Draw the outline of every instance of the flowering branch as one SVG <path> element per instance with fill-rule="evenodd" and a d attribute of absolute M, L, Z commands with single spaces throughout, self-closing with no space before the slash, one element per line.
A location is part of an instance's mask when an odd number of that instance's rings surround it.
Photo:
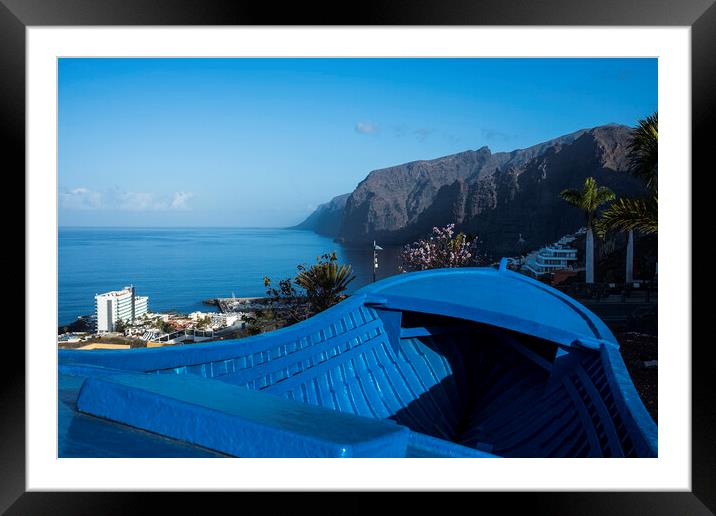
<path fill-rule="evenodd" d="M 401 272 L 423 270 L 437 268 L 461 267 L 477 261 L 473 252 L 477 238 L 470 239 L 462 232 L 455 234 L 454 230 L 455 224 L 450 224 L 443 228 L 434 227 L 428 240 L 421 240 L 405 246 L 401 253 Z"/>

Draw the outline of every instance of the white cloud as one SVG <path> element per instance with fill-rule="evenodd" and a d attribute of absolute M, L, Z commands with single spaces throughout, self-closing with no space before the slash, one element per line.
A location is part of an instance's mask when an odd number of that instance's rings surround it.
<path fill-rule="evenodd" d="M 170 195 L 157 195 L 153 193 L 124 191 L 115 188 L 104 194 L 81 187 L 59 193 L 60 206 L 64 209 L 71 210 L 102 210 L 135 211 L 153 211 L 184 210 L 189 209 L 188 202 L 195 195 L 190 192 L 175 192 Z"/>
<path fill-rule="evenodd" d="M 371 122 L 365 122 L 359 121 L 355 127 L 355 131 L 361 134 L 375 134 L 378 130 L 378 126 Z"/>
<path fill-rule="evenodd" d="M 116 192 L 113 204 L 109 208 L 127 211 L 145 211 L 158 209 L 158 206 L 153 194 L 141 192 Z"/>
<path fill-rule="evenodd" d="M 190 192 L 175 192 L 170 205 L 170 209 L 188 209 L 186 204 L 188 200 L 192 198 L 194 194 Z"/>
<path fill-rule="evenodd" d="M 91 210 L 101 208 L 102 204 L 102 197 L 101 193 L 90 190 L 86 188 L 76 188 L 71 190 L 59 193 L 60 206 L 65 209 L 74 210 Z"/>

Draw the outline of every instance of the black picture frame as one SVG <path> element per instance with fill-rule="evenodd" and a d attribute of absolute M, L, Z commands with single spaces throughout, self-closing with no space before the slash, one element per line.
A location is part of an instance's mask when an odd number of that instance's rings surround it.
<path fill-rule="evenodd" d="M 0 90 L 4 155 L 7 175 L 24 176 L 25 156 L 25 30 L 28 26 L 65 25 L 461 25 L 690 26 L 692 41 L 692 133 L 693 167 L 707 173 L 714 163 L 708 161 L 707 128 L 714 127 L 716 79 L 716 7 L 713 0 L 645 0 L 589 2 L 585 0 L 547 0 L 528 2 L 513 0 L 430 0 L 418 2 L 399 0 L 350 4 L 335 2 L 324 6 L 321 2 L 276 4 L 241 1 L 232 2 L 177 0 L 0 0 Z M 470 500 L 470 505 L 490 499 L 499 503 L 502 511 L 516 508 L 552 514 L 712 514 L 716 509 L 716 455 L 714 451 L 716 424 L 714 396 L 714 345 L 709 339 L 692 338 L 692 488 L 691 492 L 527 493 L 479 493 L 480 501 Z M 131 493 L 25 492 L 25 353 L 17 341 L 4 344 L 0 418 L 0 510 L 12 514 L 136 514 L 159 510 L 151 502 L 158 502 L 164 512 L 201 506 L 220 508 L 227 500 L 206 500 L 206 493 L 189 498 L 181 493 Z M 342 514 L 372 510 L 375 494 L 352 494 L 341 496 Z M 270 504 L 277 510 L 275 495 L 242 494 L 241 505 Z M 705 277 L 707 260 L 693 261 L 692 276 Z M 300 493 L 301 499 L 281 503 L 315 505 L 316 494 Z M 320 508 L 334 504 L 321 497 Z M 687 347 L 688 343 L 662 343 Z M 421 496 L 412 498 L 422 505 Z M 682 171 L 686 181 L 690 171 Z M 450 504 L 462 502 L 452 499 Z"/>

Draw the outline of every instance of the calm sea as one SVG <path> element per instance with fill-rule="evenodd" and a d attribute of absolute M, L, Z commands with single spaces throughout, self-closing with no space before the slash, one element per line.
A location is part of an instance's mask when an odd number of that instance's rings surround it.
<path fill-rule="evenodd" d="M 276 282 L 283 277 L 295 276 L 297 264 L 314 264 L 317 256 L 327 252 L 336 251 L 341 262 L 351 264 L 356 276 L 349 290 L 354 290 L 372 281 L 372 251 L 370 247 L 360 248 L 345 247 L 311 231 L 247 228 L 58 228 L 58 255 L 58 320 L 60 325 L 71 323 L 77 316 L 94 313 L 94 294 L 119 289 L 130 284 L 135 284 L 137 295 L 149 295 L 150 311 L 210 311 L 211 307 L 201 304 L 202 300 L 215 297 L 248 297 L 265 295 L 262 278 L 267 275 Z M 385 251 L 381 251 L 377 279 L 396 273 L 398 249 L 385 246 Z"/>

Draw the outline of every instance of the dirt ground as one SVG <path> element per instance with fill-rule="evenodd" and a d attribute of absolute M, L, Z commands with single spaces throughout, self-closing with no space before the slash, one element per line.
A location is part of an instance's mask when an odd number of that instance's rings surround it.
<path fill-rule="evenodd" d="M 644 404 L 654 421 L 658 423 L 658 367 L 645 367 L 644 362 L 658 359 L 658 337 L 644 334 L 628 332 L 614 333 L 620 344 L 621 354 L 631 376 L 633 382 Z"/>
<path fill-rule="evenodd" d="M 127 337 L 93 337 L 93 338 L 80 342 L 62 342 L 58 343 L 58 349 L 76 349 L 93 343 L 102 344 L 129 344 L 131 348 L 146 347 L 146 342 L 140 339 L 135 339 Z"/>

